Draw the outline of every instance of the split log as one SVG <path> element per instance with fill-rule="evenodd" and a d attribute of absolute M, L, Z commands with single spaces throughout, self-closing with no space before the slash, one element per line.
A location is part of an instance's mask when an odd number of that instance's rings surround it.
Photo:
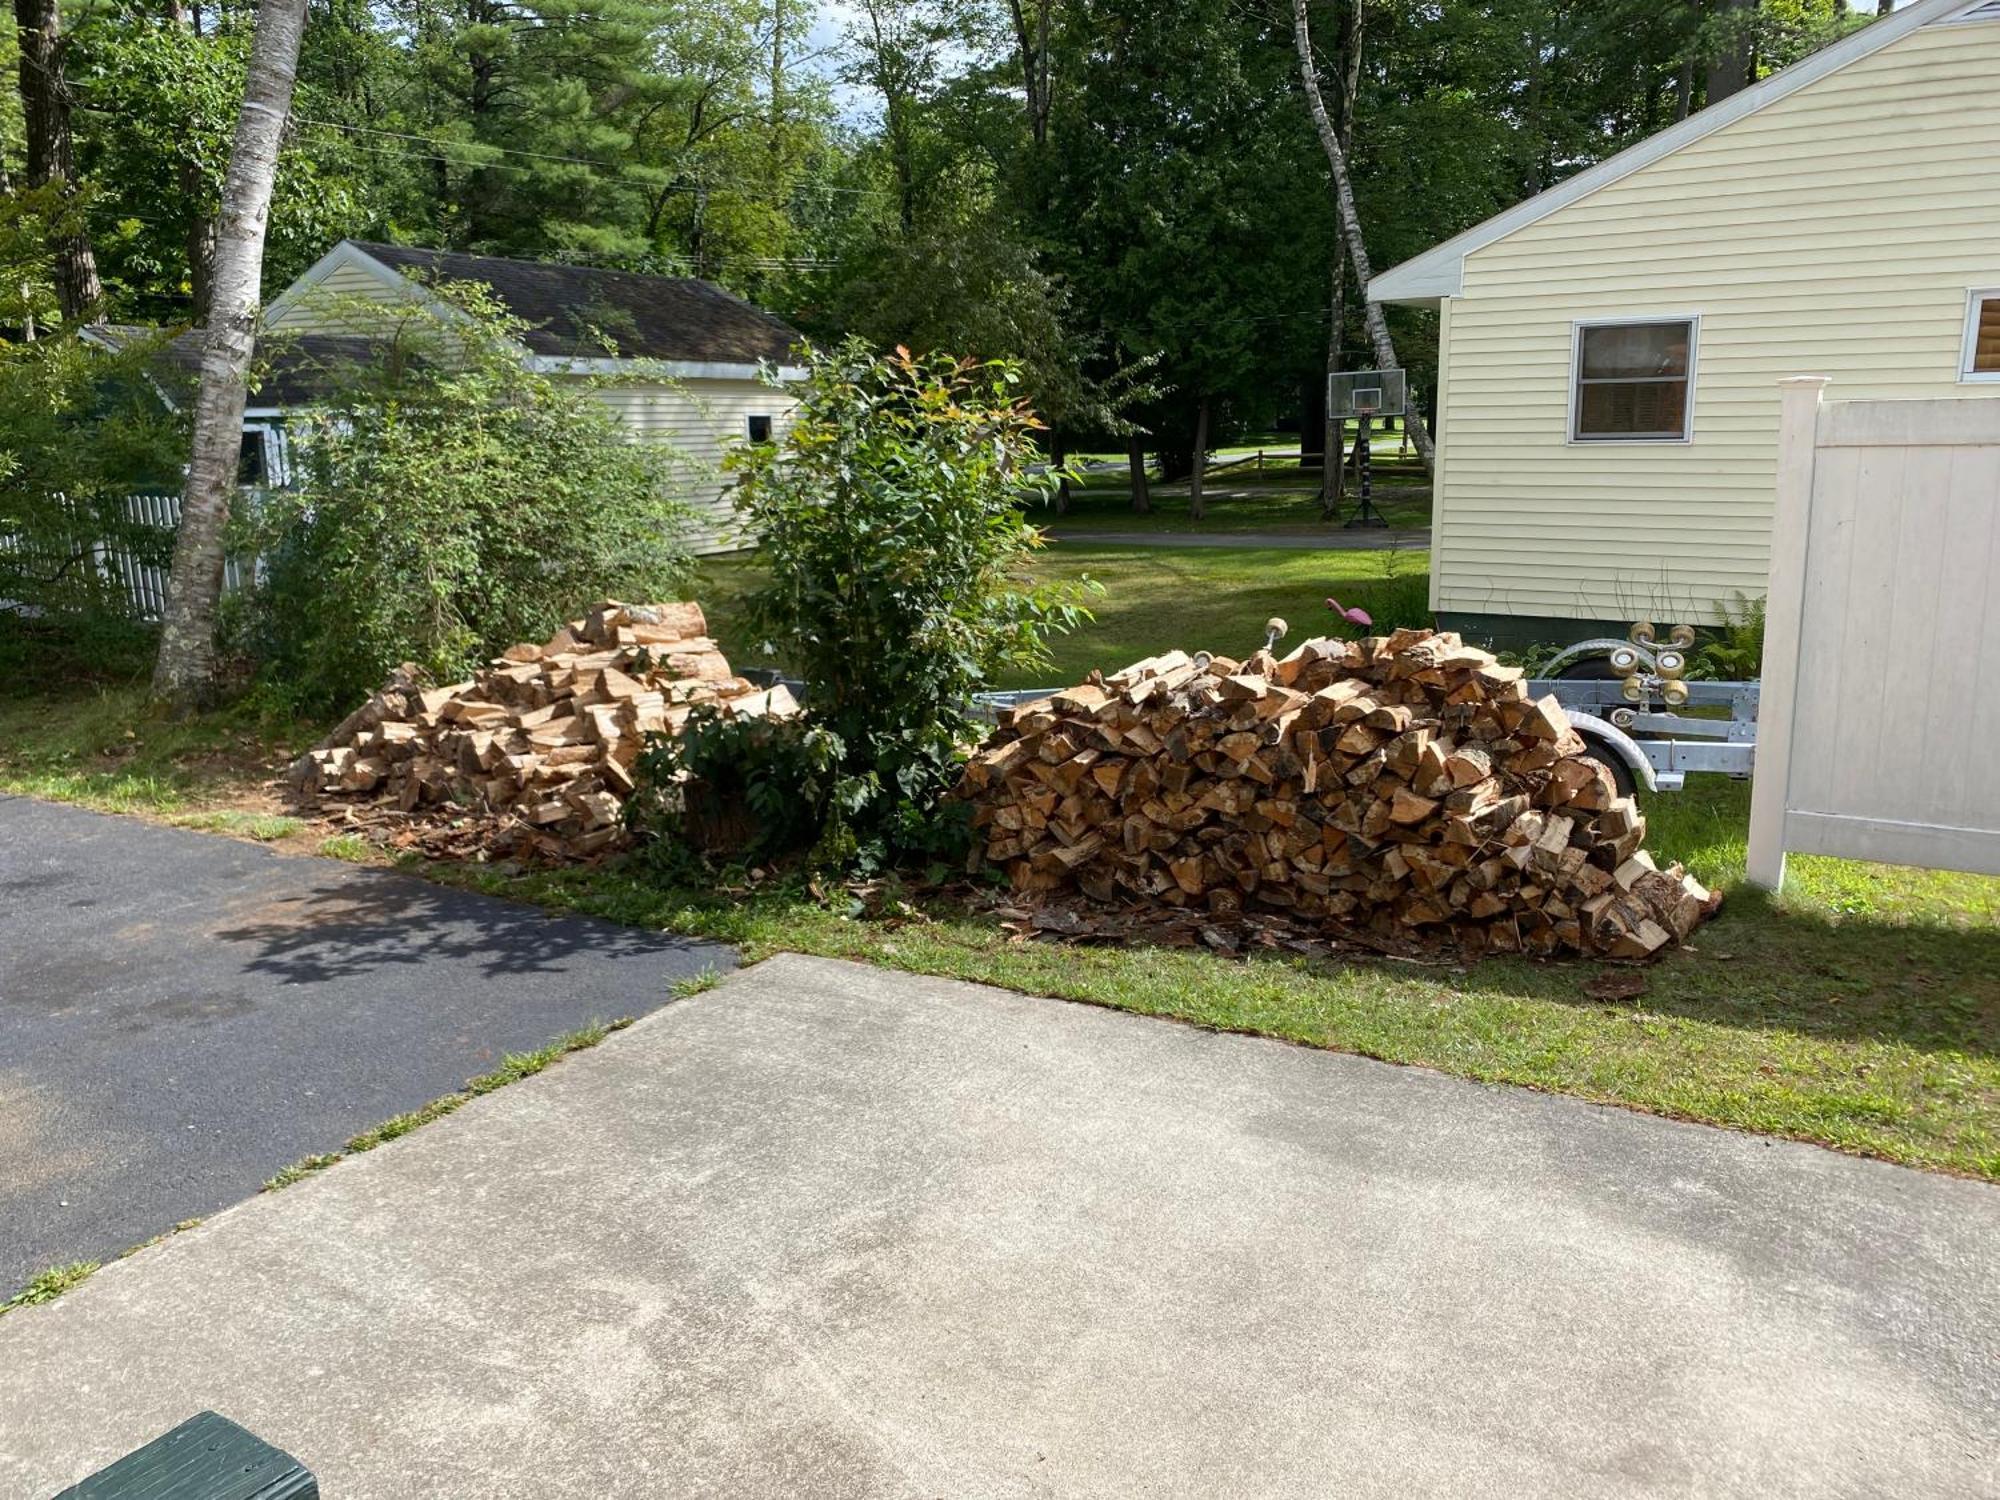
<path fill-rule="evenodd" d="M 1449 633 L 1408 630 L 1360 641 L 1309 640 L 1280 660 L 1260 651 L 1244 662 L 1171 651 L 1015 709 L 967 764 L 957 794 L 970 802 L 978 838 L 970 863 L 999 865 L 1017 890 L 1122 903 L 1128 912 L 1200 913 L 1203 924 L 1244 920 L 1256 909 L 1385 944 L 1481 953 L 1591 953 L 1614 958 L 1646 958 L 1687 937 L 1713 901 L 1677 867 L 1661 871 L 1643 854 L 1644 818 L 1586 746 L 1553 696 L 1530 702 L 1523 674 Z"/>
<path fill-rule="evenodd" d="M 640 605 L 605 600 L 546 641 L 512 645 L 471 681 L 430 688 L 409 665 L 293 767 L 292 782 L 302 792 L 348 803 L 352 816 L 473 823 L 470 844 L 487 852 L 520 850 L 547 858 L 588 858 L 622 840 L 622 803 L 637 788 L 632 772 L 649 733 L 678 733 L 698 704 L 735 718 L 790 717 L 799 707 L 786 687 L 760 689 L 735 675 L 708 632 L 701 606 L 692 602 Z M 966 769 L 998 782 L 1037 752 L 1037 741 L 1016 741 Z"/>

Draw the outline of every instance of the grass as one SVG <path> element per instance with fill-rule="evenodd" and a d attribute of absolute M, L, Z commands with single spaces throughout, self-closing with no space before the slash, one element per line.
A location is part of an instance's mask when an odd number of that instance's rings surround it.
<path fill-rule="evenodd" d="M 100 1263 L 92 1261 L 79 1261 L 45 1269 L 33 1278 L 19 1291 L 0 1305 L 0 1315 L 18 1308 L 49 1303 L 86 1280 L 100 1268 Z"/>
<path fill-rule="evenodd" d="M 294 820 L 280 819 L 265 810 L 220 807 L 217 800 L 240 796 L 281 771 L 285 760 L 317 736 L 312 726 L 276 722 L 241 708 L 179 720 L 149 709 L 143 686 L 108 686 L 53 699 L 45 696 L 0 698 L 0 789 L 53 801 L 81 803 L 101 810 L 182 818 L 185 826 L 272 840 L 298 830 Z"/>
<path fill-rule="evenodd" d="M 2000 880 L 1799 857 L 1782 901 L 1738 888 L 1692 947 L 1642 972 L 1646 988 L 1636 1003 L 1597 1001 L 1588 990 L 1598 965 L 1507 960 L 1433 967 L 1361 959 L 1327 964 L 1274 953 L 1233 961 L 1195 950 L 1064 946 L 1015 940 L 988 921 L 944 905 L 869 920 L 773 888 L 658 888 L 631 871 L 547 871 L 510 875 L 467 865 L 430 872 L 438 878 L 520 900 L 736 942 L 749 962 L 785 950 L 848 958 L 1267 1036 L 1735 1128 L 1810 1140 L 1858 1153 L 2000 1180 Z M 1711 780 L 1686 793 L 1651 799 L 1656 854 L 1686 860 L 1707 881 L 1728 886 L 1740 878 L 1746 788 Z"/>
<path fill-rule="evenodd" d="M 381 862 L 381 850 L 358 834 L 337 834 L 322 839 L 315 850 L 320 856 L 352 863 L 369 864 Z"/>
<path fill-rule="evenodd" d="M 710 965 L 695 973 L 675 980 L 670 987 L 670 993 L 676 999 L 687 999 L 713 990 L 722 983 L 723 976 L 717 968 Z"/>
<path fill-rule="evenodd" d="M 1461 968 L 1370 961 L 1312 962 L 1274 952 L 1236 961 L 1193 950 L 1063 946 L 1014 940 L 991 922 L 941 902 L 870 918 L 780 887 L 715 879 L 661 887 L 634 868 L 514 873 L 475 864 L 429 868 L 432 879 L 563 909 L 738 943 L 750 961 L 783 950 L 852 958 L 1412 1064 L 2000 1180 L 2000 880 L 1795 856 L 1782 899 L 1740 888 L 1748 786 L 1698 777 L 1685 793 L 1649 798 L 1650 848 L 1729 892 L 1723 912 L 1687 949 L 1644 971 L 1645 991 L 1633 1002 L 1606 1002 L 1589 993 L 1597 966 L 1496 959 Z M 1171 642 L 1247 651 L 1271 612 L 1316 629 L 1321 596 L 1369 582 L 1382 555 L 1265 551 L 1164 553 L 1053 547 L 1046 563 L 1104 577 L 1099 624 L 1062 644 L 1063 660 L 1044 680 L 1074 680 L 1090 665 L 1117 665 Z M 137 748 L 121 756 L 115 699 L 87 697 L 0 708 L 0 787 L 115 809 L 203 813 L 205 798 L 232 799 L 283 762 L 286 753 L 230 717 L 142 729 Z M 356 1139 L 362 1150 L 451 1104 L 433 1105 Z M 731 650 L 726 589 L 708 592 Z M 273 727 L 288 749 L 297 733 Z"/>
<path fill-rule="evenodd" d="M 1038 513 L 1036 523 L 1068 535 L 1103 531 L 1198 532 L 1259 532 L 1324 536 L 1336 547 L 1343 532 L 1340 523 L 1323 520 L 1317 496 L 1321 478 L 1319 470 L 1302 470 L 1295 459 L 1267 457 L 1262 466 L 1239 464 L 1210 473 L 1205 484 L 1205 516 L 1200 522 L 1190 519 L 1187 481 L 1155 482 L 1151 488 L 1152 513 L 1142 516 L 1131 511 L 1129 477 L 1122 471 L 1092 474 L 1072 485 L 1068 511 Z M 1376 507 L 1395 529 L 1427 528 L 1431 521 L 1430 484 L 1415 456 L 1398 460 L 1393 443 L 1376 448 L 1372 493 Z M 1351 481 L 1340 514 L 1343 521 L 1354 512 L 1354 491 Z"/>
<path fill-rule="evenodd" d="M 1089 601 L 1095 621 L 1052 643 L 1053 666 L 1011 673 L 996 683 L 999 688 L 1074 684 L 1095 667 L 1110 671 L 1163 649 L 1165 642 L 1242 657 L 1263 644 L 1265 620 L 1275 615 L 1289 621 L 1293 643 L 1333 626 L 1323 601 L 1330 595 L 1365 609 L 1383 626 L 1428 622 L 1428 553 L 1423 551 L 1308 551 L 1268 548 L 1169 549 L 1059 542 L 1039 553 L 1032 571 L 1048 579 L 1090 578 L 1103 589 Z M 754 559 L 705 559 L 697 588 L 715 633 L 737 666 L 760 664 L 739 623 L 742 593 L 754 581 Z"/>
<path fill-rule="evenodd" d="M 263 1185 L 266 1192 L 281 1190 L 332 1166 L 351 1155 L 367 1152 L 455 1112 L 474 1099 L 543 1071 L 564 1056 L 599 1044 L 605 1037 L 632 1024 L 630 1017 L 603 1023 L 594 1023 L 568 1034 L 533 1052 L 506 1055 L 498 1068 L 469 1080 L 461 1089 L 428 1102 L 417 1109 L 394 1116 L 352 1137 L 340 1151 L 309 1156 L 281 1170 Z"/>
<path fill-rule="evenodd" d="M 273 842 L 297 835 L 305 829 L 305 823 L 300 819 L 286 815 L 231 809 L 220 809 L 212 811 L 169 815 L 165 820 L 173 826 L 249 839 L 260 842 Z"/>

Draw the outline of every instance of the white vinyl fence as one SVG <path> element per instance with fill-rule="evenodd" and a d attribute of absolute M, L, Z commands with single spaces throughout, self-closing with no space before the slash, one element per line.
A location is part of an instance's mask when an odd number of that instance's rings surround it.
<path fill-rule="evenodd" d="M 2000 875 L 2000 780 L 1991 763 L 2000 741 L 2000 398 L 1826 402 L 1822 376 L 1784 380 L 1759 733 L 1748 859 L 1749 879 L 1773 890 L 1782 883 L 1786 850 Z"/>
<path fill-rule="evenodd" d="M 136 556 L 113 541 L 100 540 L 87 543 L 91 566 L 105 579 L 120 586 L 131 602 L 135 617 L 146 620 L 158 620 L 165 606 L 168 570 Z M 132 522 L 172 530 L 178 526 L 181 500 L 178 494 L 141 493 L 127 496 L 128 517 Z M 225 560 L 225 591 L 237 591 L 251 574 L 251 564 L 231 556 Z M 0 549 L 21 546 L 17 538 L 0 536 Z M 2 599 L 0 608 L 10 607 Z"/>

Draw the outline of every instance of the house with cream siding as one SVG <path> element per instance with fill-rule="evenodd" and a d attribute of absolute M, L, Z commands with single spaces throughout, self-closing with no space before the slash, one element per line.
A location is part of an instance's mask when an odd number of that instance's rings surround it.
<path fill-rule="evenodd" d="M 792 403 L 759 372 L 772 367 L 783 380 L 804 374 L 793 362 L 800 335 L 779 319 L 709 282 L 596 268 L 343 240 L 267 306 L 262 324 L 283 348 L 302 339 L 365 339 L 368 331 L 356 310 L 368 303 L 426 307 L 447 323 L 458 314 L 430 290 L 438 280 L 483 283 L 512 315 L 526 323 L 520 355 L 530 367 L 558 377 L 592 378 L 635 441 L 671 442 L 698 475 L 687 497 L 702 515 L 695 550 L 722 552 L 745 544 L 734 534 L 728 482 L 715 466 L 730 446 L 781 433 Z M 282 411 L 252 412 L 275 436 L 264 440 L 282 444 Z M 246 425 L 246 444 L 258 438 Z"/>
<path fill-rule="evenodd" d="M 1505 644 L 1568 639 L 1590 626 L 1622 626 L 1638 618 L 1716 624 L 1735 599 L 1765 594 L 1782 377 L 1829 375 L 1831 397 L 2000 399 L 2000 0 L 1917 0 L 1793 66 L 1373 279 L 1372 299 L 1437 308 L 1440 330 L 1432 605 L 1447 625 Z"/>

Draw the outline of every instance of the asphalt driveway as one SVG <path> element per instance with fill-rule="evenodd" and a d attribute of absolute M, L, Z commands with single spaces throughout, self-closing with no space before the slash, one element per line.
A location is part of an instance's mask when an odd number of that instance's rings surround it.
<path fill-rule="evenodd" d="M 2000 1190 L 1783 1143 L 1154 1020 L 824 960 L 779 956 L 413 1134 L 110 1266 L 56 1302 L 0 1319 L 0 1498 L 36 1500 L 208 1406 L 299 1456 L 340 1499 L 604 1497 L 1262 1497 L 1885 1496 L 1963 1500 L 2000 1491 Z"/>
<path fill-rule="evenodd" d="M 0 1300 L 46 1265 L 114 1256 L 178 1223 L 243 1199 L 289 1162 L 337 1147 L 355 1132 L 452 1090 L 511 1051 L 530 1050 L 593 1020 L 645 1014 L 665 1002 L 676 977 L 733 962 L 730 950 L 539 911 L 383 871 L 279 854 L 244 843 L 18 798 L 0 798 Z"/>

